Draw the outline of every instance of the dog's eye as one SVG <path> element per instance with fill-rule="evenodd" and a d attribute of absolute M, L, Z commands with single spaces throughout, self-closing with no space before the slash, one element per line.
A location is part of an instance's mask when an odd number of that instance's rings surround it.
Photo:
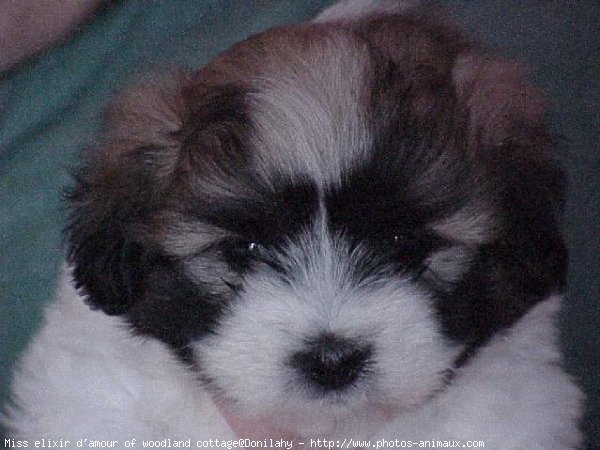
<path fill-rule="evenodd" d="M 394 234 L 391 239 L 391 244 L 394 251 L 405 251 L 410 250 L 419 245 L 419 240 L 418 236 L 414 236 L 406 234 Z"/>
<path fill-rule="evenodd" d="M 221 250 L 224 257 L 233 270 L 240 272 L 247 270 L 251 262 L 262 254 L 263 247 L 259 242 L 246 240 L 232 240 L 223 242 L 221 246 Z"/>
<path fill-rule="evenodd" d="M 406 237 L 402 235 L 398 234 L 392 236 L 392 244 L 395 246 L 400 246 L 404 244 L 406 240 Z"/>
<path fill-rule="evenodd" d="M 432 251 L 441 245 L 440 239 L 427 233 L 398 233 L 391 236 L 391 247 L 396 259 L 404 265 L 409 266 L 420 263 Z"/>
<path fill-rule="evenodd" d="M 260 249 L 260 244 L 259 244 L 256 242 L 250 241 L 245 244 L 246 247 L 248 252 L 253 253 L 255 253 L 259 251 Z"/>

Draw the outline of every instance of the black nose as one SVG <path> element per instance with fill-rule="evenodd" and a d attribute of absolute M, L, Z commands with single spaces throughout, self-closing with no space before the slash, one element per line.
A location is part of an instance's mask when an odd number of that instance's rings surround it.
<path fill-rule="evenodd" d="M 339 338 L 331 334 L 324 334 L 315 339 L 308 341 L 306 350 L 300 351 L 294 354 L 291 359 L 291 365 L 312 383 L 327 391 L 334 390 L 340 390 L 351 385 L 368 370 L 372 353 L 371 347 L 367 345 L 362 345 L 350 340 Z"/>

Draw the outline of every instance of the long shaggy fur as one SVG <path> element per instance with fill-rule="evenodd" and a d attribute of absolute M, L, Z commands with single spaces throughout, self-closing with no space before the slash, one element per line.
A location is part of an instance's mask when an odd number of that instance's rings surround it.
<path fill-rule="evenodd" d="M 543 123 L 543 102 L 537 90 L 525 82 L 519 66 L 488 54 L 425 9 L 410 2 L 346 0 L 327 10 L 313 22 L 270 30 L 239 43 L 195 74 L 181 74 L 128 90 L 107 112 L 107 131 L 86 160 L 69 195 L 68 263 L 57 302 L 48 309 L 45 325 L 23 359 L 13 385 L 14 401 L 6 420 L 16 438 L 115 439 L 123 446 L 126 439 L 288 438 L 297 443 L 312 439 L 484 440 L 486 448 L 575 448 L 580 443 L 581 393 L 561 368 L 554 321 L 564 287 L 567 258 L 558 224 L 564 189 L 563 173 L 555 161 L 554 144 Z"/>

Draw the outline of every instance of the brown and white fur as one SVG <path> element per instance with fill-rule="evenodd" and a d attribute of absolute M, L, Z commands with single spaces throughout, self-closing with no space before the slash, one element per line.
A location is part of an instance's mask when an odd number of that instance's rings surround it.
<path fill-rule="evenodd" d="M 575 449 L 582 441 L 577 427 L 583 395 L 562 369 L 554 319 L 562 298 L 567 258 L 558 225 L 564 182 L 551 138 L 544 125 L 541 95 L 522 79 L 519 65 L 492 56 L 412 2 L 353 0 L 334 5 L 313 22 L 269 30 L 234 46 L 196 73 L 148 83 L 124 93 L 107 113 L 107 132 L 88 156 L 69 195 L 72 212 L 67 230 L 69 258 L 56 303 L 48 309 L 45 324 L 24 357 L 13 383 L 14 403 L 5 419 L 17 438 L 114 439 L 123 447 L 126 440 L 284 438 L 307 444 L 309 439 L 418 440 L 482 440 L 489 449 Z"/>

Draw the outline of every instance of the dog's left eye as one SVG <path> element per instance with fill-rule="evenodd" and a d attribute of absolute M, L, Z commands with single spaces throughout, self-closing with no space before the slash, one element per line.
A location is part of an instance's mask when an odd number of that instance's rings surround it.
<path fill-rule="evenodd" d="M 406 236 L 400 235 L 401 234 L 396 234 L 395 236 L 394 234 L 391 241 L 394 246 L 399 246 L 404 244 L 405 243 L 407 239 Z"/>
<path fill-rule="evenodd" d="M 391 245 L 394 251 L 403 251 L 412 250 L 420 244 L 420 240 L 418 236 L 409 235 L 405 234 L 393 234 L 391 240 Z"/>
<path fill-rule="evenodd" d="M 391 235 L 390 246 L 392 251 L 397 259 L 404 265 L 408 265 L 419 264 L 430 252 L 443 245 L 440 238 L 427 233 L 410 233 L 402 234 L 400 233 Z"/>

